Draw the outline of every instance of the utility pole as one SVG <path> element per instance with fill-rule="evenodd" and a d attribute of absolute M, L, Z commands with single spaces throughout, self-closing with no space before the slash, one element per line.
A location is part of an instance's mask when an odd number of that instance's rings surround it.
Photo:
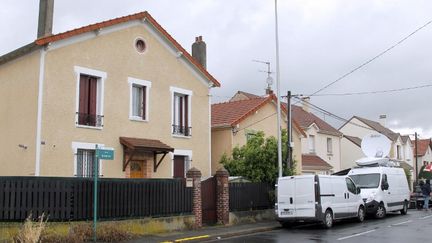
<path fill-rule="evenodd" d="M 275 29 L 276 51 L 276 82 L 277 86 L 276 90 L 277 102 L 277 127 L 278 137 L 277 135 L 278 141 L 278 169 L 279 167 L 278 173 L 278 177 L 282 177 L 282 153 L 281 132 L 281 117 L 280 86 L 280 75 L 279 54 L 279 46 L 278 27 L 278 23 L 277 4 L 277 0 L 275 0 Z"/>
<path fill-rule="evenodd" d="M 291 143 L 292 135 L 291 137 L 292 130 L 291 111 L 291 91 L 288 91 L 287 94 L 287 166 L 290 170 L 292 166 L 292 150 Z"/>
<path fill-rule="evenodd" d="M 418 184 L 418 178 L 419 174 L 418 169 L 418 135 L 416 131 L 415 134 L 415 173 L 416 175 L 415 180 L 417 186 Z"/>

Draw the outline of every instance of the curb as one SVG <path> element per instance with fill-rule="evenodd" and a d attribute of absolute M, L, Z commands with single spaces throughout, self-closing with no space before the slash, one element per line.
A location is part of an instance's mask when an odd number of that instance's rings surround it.
<path fill-rule="evenodd" d="M 208 242 L 239 236 L 257 233 L 266 232 L 278 229 L 280 229 L 280 226 L 268 226 L 266 227 L 261 227 L 253 229 L 243 230 L 239 231 L 222 233 L 218 234 L 210 235 L 204 235 L 185 238 L 172 240 L 162 241 L 165 243 L 187 242 Z"/>

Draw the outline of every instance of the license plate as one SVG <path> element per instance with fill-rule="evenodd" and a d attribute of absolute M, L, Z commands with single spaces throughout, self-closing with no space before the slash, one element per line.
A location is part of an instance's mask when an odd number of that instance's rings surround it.
<path fill-rule="evenodd" d="M 283 215 L 293 215 L 293 211 L 281 211 L 280 214 Z"/>

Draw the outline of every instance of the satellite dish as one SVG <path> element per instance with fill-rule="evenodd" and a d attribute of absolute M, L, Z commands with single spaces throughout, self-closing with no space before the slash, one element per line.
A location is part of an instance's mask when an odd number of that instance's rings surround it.
<path fill-rule="evenodd" d="M 388 156 L 390 151 L 391 145 L 391 141 L 385 136 L 381 134 L 377 133 L 373 133 L 368 135 L 364 137 L 361 143 L 361 147 L 363 152 L 367 157 L 372 158 L 384 158 Z"/>

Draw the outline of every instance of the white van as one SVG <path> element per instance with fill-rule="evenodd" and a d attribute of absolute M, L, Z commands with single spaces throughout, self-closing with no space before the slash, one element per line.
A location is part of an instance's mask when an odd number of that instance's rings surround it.
<path fill-rule="evenodd" d="M 364 220 L 365 212 L 364 202 L 360 196 L 360 190 L 349 177 L 341 176 L 309 175 L 304 175 L 300 176 L 294 176 L 282 177 L 278 179 L 277 188 L 277 201 L 275 205 L 275 211 L 277 220 L 285 227 L 289 226 L 296 222 L 321 222 L 326 229 L 332 227 L 334 220 L 357 217 L 360 222 Z"/>
<path fill-rule="evenodd" d="M 383 218 L 386 216 L 386 212 L 393 211 L 400 211 L 403 215 L 407 214 L 409 204 L 410 194 L 407 178 L 403 169 L 398 167 L 368 166 L 363 166 L 361 167 L 355 167 L 349 171 L 348 176 L 353 179 L 357 186 L 361 188 L 361 195 L 366 205 L 366 213 L 375 215 L 376 218 Z"/>

